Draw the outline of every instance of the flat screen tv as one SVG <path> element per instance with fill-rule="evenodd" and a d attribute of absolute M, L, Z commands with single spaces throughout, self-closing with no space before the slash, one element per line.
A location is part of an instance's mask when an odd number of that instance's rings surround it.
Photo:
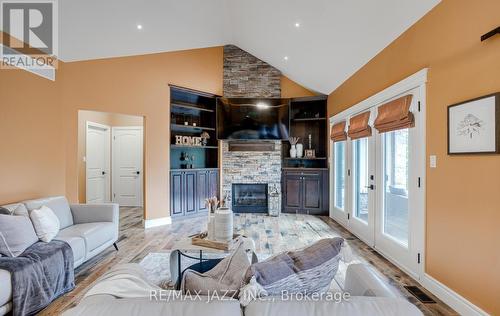
<path fill-rule="evenodd" d="M 227 140 L 285 140 L 289 138 L 289 99 L 240 98 L 217 98 L 217 124 L 218 130 L 217 135 L 218 139 Z"/>

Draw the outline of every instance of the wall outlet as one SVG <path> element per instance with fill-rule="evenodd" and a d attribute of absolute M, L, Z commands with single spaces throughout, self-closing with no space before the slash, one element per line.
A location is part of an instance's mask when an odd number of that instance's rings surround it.
<path fill-rule="evenodd" d="M 429 160 L 430 168 L 437 168 L 437 156 L 435 155 L 430 155 Z"/>

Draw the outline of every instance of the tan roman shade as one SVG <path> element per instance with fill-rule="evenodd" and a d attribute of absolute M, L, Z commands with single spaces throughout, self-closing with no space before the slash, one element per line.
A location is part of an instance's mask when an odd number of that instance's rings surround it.
<path fill-rule="evenodd" d="M 374 127 L 381 133 L 383 133 L 400 129 L 415 127 L 414 115 L 409 111 L 413 95 L 407 95 L 405 96 L 389 102 L 383 105 L 378 107 L 378 114 L 376 119 L 374 123 Z"/>
<path fill-rule="evenodd" d="M 348 135 L 352 140 L 357 139 L 365 137 L 368 137 L 372 135 L 372 130 L 369 124 L 370 112 L 364 112 L 355 116 L 350 118 L 348 131 Z"/>
<path fill-rule="evenodd" d="M 347 134 L 345 130 L 346 125 L 346 121 L 342 121 L 332 126 L 331 130 L 331 134 L 330 136 L 332 141 L 335 142 L 345 141 L 347 138 Z"/>

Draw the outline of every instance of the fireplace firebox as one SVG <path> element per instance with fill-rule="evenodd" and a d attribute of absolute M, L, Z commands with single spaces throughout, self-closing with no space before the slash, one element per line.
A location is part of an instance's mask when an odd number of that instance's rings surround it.
<path fill-rule="evenodd" d="M 233 212 L 240 213 L 268 213 L 268 184 L 238 184 L 232 183 L 232 208 Z"/>

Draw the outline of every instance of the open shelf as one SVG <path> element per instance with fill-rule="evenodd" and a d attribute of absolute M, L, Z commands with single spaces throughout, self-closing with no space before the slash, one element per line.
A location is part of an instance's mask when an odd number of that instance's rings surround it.
<path fill-rule="evenodd" d="M 194 104 L 187 103 L 179 101 L 175 101 L 171 103 L 171 106 L 174 107 L 186 109 L 190 110 L 203 111 L 212 113 L 216 110 L 210 109 L 208 109 L 200 107 Z"/>
<path fill-rule="evenodd" d="M 197 168 L 217 168 L 218 164 L 218 148 L 216 140 L 216 95 L 181 87 L 170 85 L 170 167 L 172 170 L 177 169 L 185 169 L 190 166 Z M 209 140 L 207 146 L 182 145 L 176 143 L 176 137 L 200 137 L 203 132 L 209 133 Z M 189 125 L 184 125 L 185 121 Z M 196 126 L 192 126 L 195 122 Z"/>
<path fill-rule="evenodd" d="M 202 130 L 215 131 L 215 128 L 209 127 L 195 126 L 187 125 L 175 124 L 171 124 L 172 131 L 173 130 L 187 130 L 200 131 Z"/>
<path fill-rule="evenodd" d="M 299 122 L 304 121 L 302 122 L 313 121 L 322 121 L 327 119 L 324 117 L 320 117 L 322 118 L 296 118 L 292 119 L 292 121 Z"/>
<path fill-rule="evenodd" d="M 299 137 L 299 141 L 303 146 L 305 151 L 309 146 L 309 136 L 311 136 L 311 148 L 315 150 L 316 157 L 310 158 L 305 157 L 297 158 L 291 158 L 289 153 L 291 148 L 290 143 L 286 141 L 282 143 L 282 163 L 284 168 L 327 168 L 328 141 L 327 101 L 326 96 L 315 96 L 315 97 L 293 98 L 290 103 L 290 137 Z"/>

